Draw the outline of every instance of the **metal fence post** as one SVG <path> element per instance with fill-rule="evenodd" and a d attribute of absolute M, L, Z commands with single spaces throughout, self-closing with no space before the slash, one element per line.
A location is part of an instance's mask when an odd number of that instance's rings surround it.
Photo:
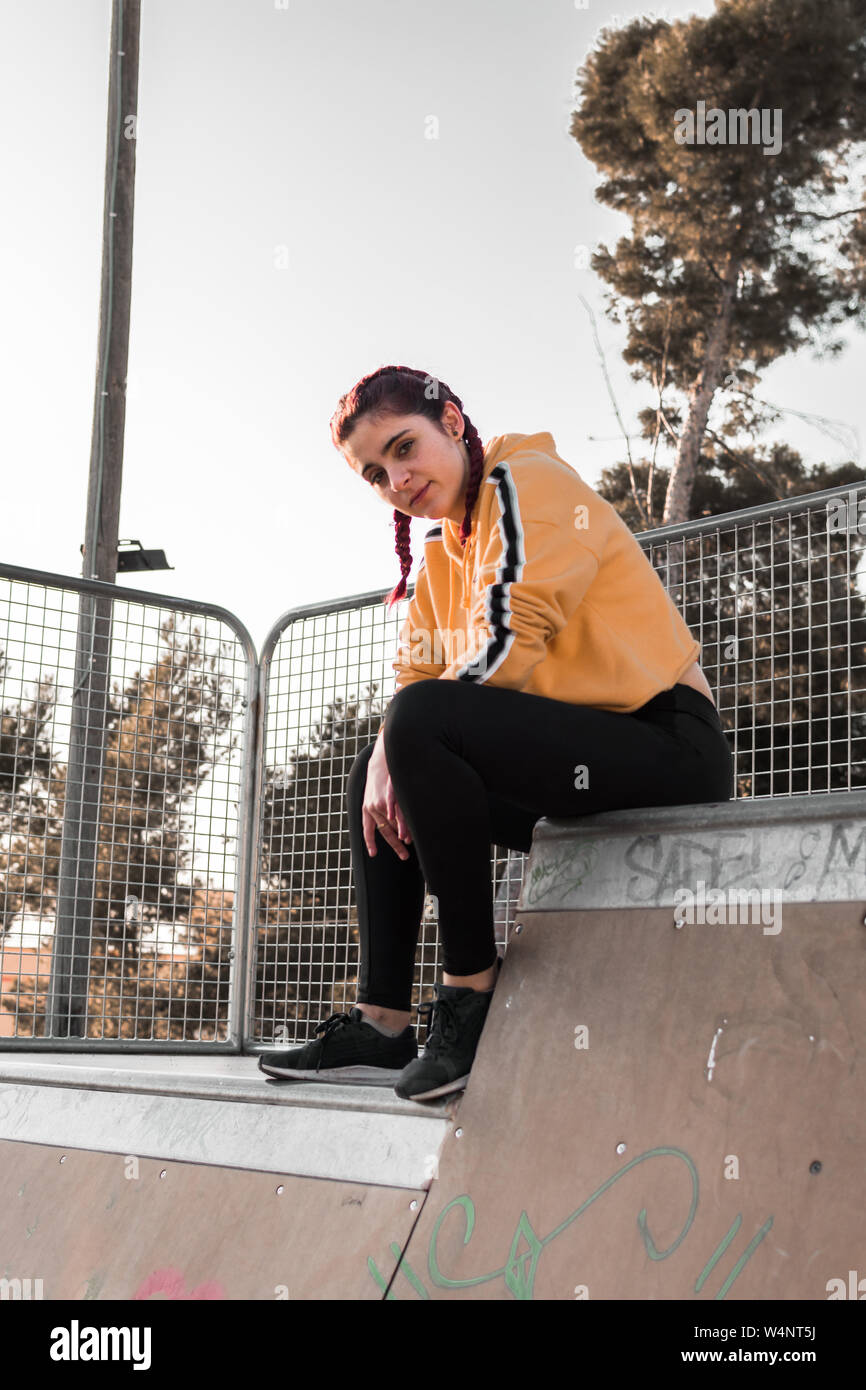
<path fill-rule="evenodd" d="M 243 972 L 240 978 L 242 1002 L 242 1018 L 240 1044 L 242 1052 L 252 1037 L 254 1030 L 255 982 L 258 961 L 257 938 L 260 897 L 261 837 L 263 807 L 267 701 L 266 696 L 269 666 L 274 644 L 277 639 L 272 630 L 257 658 L 255 672 L 254 723 L 253 727 L 255 756 L 250 781 L 250 793 L 245 822 L 247 849 L 244 880 L 247 909 L 244 927 L 245 934 Z"/>
<path fill-rule="evenodd" d="M 104 743 L 111 647 L 112 598 L 80 594 L 72 702 L 69 757 L 65 795 L 61 854 L 57 899 L 57 924 L 54 937 L 47 1014 L 51 1036 L 86 1036 L 89 971 L 92 942 L 94 883 L 101 801 Z"/>
<path fill-rule="evenodd" d="M 259 732 L 261 721 L 261 684 L 259 663 L 256 658 L 247 673 L 247 690 L 244 729 L 244 760 L 239 800 L 238 896 L 235 905 L 236 950 L 231 979 L 229 1029 L 230 1041 L 242 1051 L 247 1037 L 249 1025 L 248 1003 L 249 967 L 255 956 L 253 945 L 257 914 L 258 893 L 257 874 L 258 840 L 257 792 L 260 760 Z"/>

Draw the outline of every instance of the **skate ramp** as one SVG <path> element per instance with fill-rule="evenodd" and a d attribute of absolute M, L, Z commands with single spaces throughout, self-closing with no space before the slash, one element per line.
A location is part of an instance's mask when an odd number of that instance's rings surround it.
<path fill-rule="evenodd" d="M 20 1281 L 22 1296 L 67 1300 L 247 1300 L 368 1299 L 382 1296 L 368 1276 L 365 1259 L 370 1242 L 385 1246 L 384 1270 L 389 1275 L 414 1219 L 411 1203 L 423 1199 L 423 1192 L 169 1161 L 59 1147 L 1 1142 L 0 1147 L 0 1201 L 3 1207 L 3 1277 Z M 387 1250 L 386 1239 L 397 1236 L 396 1252 Z"/>
<path fill-rule="evenodd" d="M 242 1299 L 246 1300 L 377 1299 L 383 1296 L 422 1204 L 449 1119 L 446 1106 L 431 1110 L 396 1097 L 390 1088 L 271 1082 L 258 1071 L 256 1057 L 18 1053 L 0 1055 L 0 1275 L 0 1297 L 57 1300 Z"/>
<path fill-rule="evenodd" d="M 0 1275 L 2 1296 L 77 1299 L 314 1299 L 823 1300 L 849 1285 L 866 1243 L 861 1187 L 866 1155 L 863 1057 L 866 1023 L 866 795 L 855 793 L 762 803 L 654 809 L 539 824 L 526 867 L 518 914 L 466 1092 L 432 1105 L 399 1100 L 390 1088 L 268 1082 L 254 1057 L 0 1052 Z"/>
<path fill-rule="evenodd" d="M 528 863 L 518 917 L 467 1090 L 443 1145 L 437 1177 L 409 1243 L 390 1296 L 443 1298 L 646 1299 L 826 1299 L 833 1283 L 861 1265 L 866 1233 L 861 1187 L 866 1161 L 866 926 L 866 837 L 860 804 L 824 796 L 801 805 L 689 807 L 541 823 Z M 710 888 L 766 891 L 762 909 L 729 903 L 690 923 L 676 890 L 692 884 L 694 918 Z"/>

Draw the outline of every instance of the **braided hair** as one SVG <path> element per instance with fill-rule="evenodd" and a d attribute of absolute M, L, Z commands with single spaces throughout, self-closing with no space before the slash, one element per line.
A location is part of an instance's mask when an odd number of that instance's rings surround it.
<path fill-rule="evenodd" d="M 472 514 L 478 495 L 483 469 L 483 444 L 475 427 L 463 410 L 460 398 L 443 382 L 422 371 L 405 366 L 387 365 L 362 378 L 351 390 L 341 397 L 330 424 L 332 441 L 339 450 L 344 445 L 360 419 L 369 414 L 375 416 L 413 414 L 422 415 L 440 425 L 445 404 L 451 400 L 460 410 L 465 423 L 464 441 L 468 446 L 470 465 L 465 496 L 466 507 L 460 530 L 461 545 L 465 547 L 471 533 Z M 400 580 L 385 600 L 389 608 L 405 596 L 412 563 L 410 545 L 411 517 L 395 509 L 393 513 L 396 539 L 395 550 L 399 558 L 401 575 Z"/>

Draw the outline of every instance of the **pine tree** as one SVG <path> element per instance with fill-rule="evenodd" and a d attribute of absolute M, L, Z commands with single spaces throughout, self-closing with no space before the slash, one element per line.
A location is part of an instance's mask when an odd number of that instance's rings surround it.
<path fill-rule="evenodd" d="M 61 819 L 56 815 L 56 797 L 64 778 L 64 769 L 53 762 L 49 730 L 54 717 L 55 697 L 52 678 L 48 674 L 41 679 L 32 700 L 4 705 L 0 713 L 0 834 L 3 846 L 0 850 L 0 942 L 7 932 L 13 918 L 21 912 L 54 911 L 54 891 L 59 865 Z M 0 652 L 0 680 L 5 686 L 8 664 L 5 652 Z"/>
<path fill-rule="evenodd" d="M 832 331 L 847 322 L 866 323 L 866 201 L 861 181 L 852 180 L 846 160 L 862 151 L 866 130 L 866 0 L 719 0 L 713 15 L 672 22 L 639 18 L 619 30 L 606 30 L 578 74 L 580 103 L 570 131 L 603 176 L 595 197 L 632 218 L 632 234 L 619 239 L 614 253 L 602 246 L 591 258 L 591 266 L 612 288 L 607 297 L 609 317 L 628 326 L 625 360 L 633 365 L 633 379 L 651 382 L 658 401 L 651 428 L 674 442 L 676 457 L 668 476 L 661 517 L 653 484 L 646 525 L 689 520 L 711 405 L 720 391 L 727 413 L 717 432 L 729 441 L 736 434 L 753 434 L 772 417 L 754 396 L 761 370 L 807 344 L 837 355 L 845 344 Z M 764 110 L 782 118 L 779 153 L 766 153 L 746 112 Z M 687 143 L 689 113 L 699 113 L 699 102 L 726 115 L 726 123 L 705 121 L 706 143 Z M 710 143 L 734 125 L 734 112 L 750 138 L 738 143 Z M 682 401 L 680 428 L 675 397 Z"/>

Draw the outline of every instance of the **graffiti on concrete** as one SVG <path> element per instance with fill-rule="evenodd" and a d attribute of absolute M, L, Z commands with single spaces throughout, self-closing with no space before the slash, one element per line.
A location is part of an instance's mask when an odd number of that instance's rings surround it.
<path fill-rule="evenodd" d="M 595 843 L 578 842 L 544 855 L 542 860 L 529 868 L 525 882 L 525 901 L 527 907 L 534 907 L 552 895 L 563 896 L 582 884 L 596 865 L 598 853 Z"/>
<path fill-rule="evenodd" d="M 756 887 L 771 884 L 788 900 L 845 901 L 866 896 L 866 828 L 860 823 L 842 820 L 804 825 L 728 828 L 687 833 L 652 829 L 629 838 L 607 835 L 588 840 L 576 836 L 571 842 L 546 844 L 542 839 L 533 849 L 525 871 L 522 909 L 553 910 L 568 906 L 649 906 L 670 903 L 679 889 L 700 879 L 718 889 Z"/>
<path fill-rule="evenodd" d="M 626 883 L 626 898 L 636 904 L 661 901 L 671 897 L 685 883 L 690 883 L 699 877 L 719 888 L 765 883 L 771 865 L 760 837 L 747 828 L 742 831 L 702 837 L 650 834 L 635 837 L 624 851 L 624 863 L 634 873 Z M 782 892 L 789 892 L 805 877 L 814 882 L 824 871 L 814 857 L 819 838 L 818 830 L 811 828 L 791 836 L 793 843 L 788 852 L 772 864 L 772 880 Z"/>

